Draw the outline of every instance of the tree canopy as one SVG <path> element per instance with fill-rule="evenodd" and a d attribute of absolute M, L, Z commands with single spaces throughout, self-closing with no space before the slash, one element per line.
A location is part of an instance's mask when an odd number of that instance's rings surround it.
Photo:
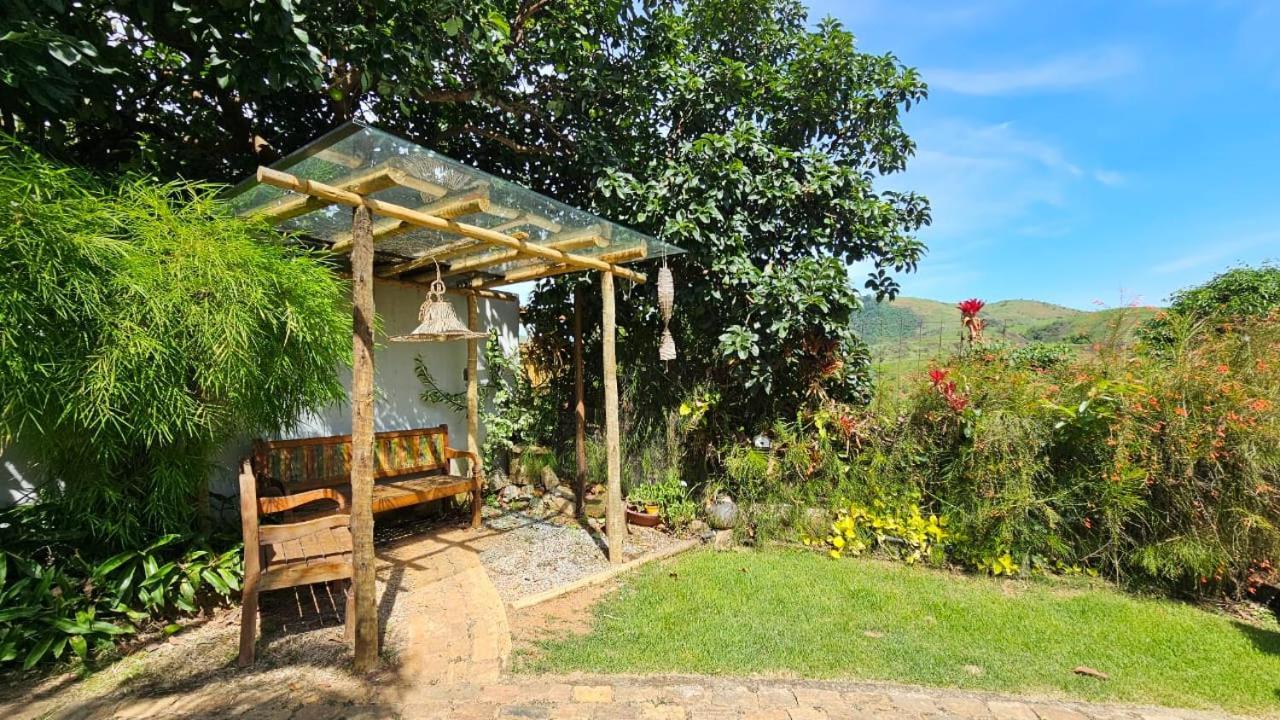
<path fill-rule="evenodd" d="M 167 175 L 232 180 L 349 118 L 364 118 L 465 162 L 659 236 L 690 251 L 675 261 L 680 307 L 674 327 L 683 356 L 663 375 L 657 361 L 652 294 L 636 292 L 622 306 L 622 358 L 655 358 L 655 362 L 631 363 L 656 402 L 701 382 L 734 388 L 725 407 L 744 426 L 789 411 L 809 397 L 855 398 L 863 392 L 865 364 L 848 324 L 858 302 L 845 266 L 860 261 L 873 268 L 859 283 L 880 296 L 897 293 L 894 273 L 913 270 L 925 250 L 913 234 L 930 220 L 924 197 L 880 189 L 877 178 L 903 170 L 915 146 L 901 125 L 901 115 L 927 96 L 923 80 L 893 56 L 861 53 L 850 31 L 830 18 L 812 25 L 798 0 L 566 0 L 477 0 L 369 0 L 352 4 L 270 0 L 162 5 L 148 0 L 86 0 L 73 4 L 19 0 L 0 13 L 0 109 L 5 126 L 32 142 L 96 167 L 142 167 Z M 543 338 L 569 337 L 563 315 L 568 294 L 582 278 L 545 281 L 533 298 L 528 318 Z"/>

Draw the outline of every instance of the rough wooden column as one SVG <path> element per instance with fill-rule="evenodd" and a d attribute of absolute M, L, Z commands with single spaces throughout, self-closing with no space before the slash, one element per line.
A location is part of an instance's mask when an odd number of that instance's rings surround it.
<path fill-rule="evenodd" d="M 354 664 L 357 673 L 368 673 L 376 667 L 379 653 L 378 642 L 372 502 L 374 458 L 373 384 L 374 380 L 373 333 L 374 321 L 372 224 L 368 208 L 358 207 L 353 214 L 353 245 L 351 254 L 353 313 L 353 358 L 351 392 L 352 414 L 351 489 L 351 528 L 353 543 L 353 589 L 355 596 L 355 621 Z"/>
<path fill-rule="evenodd" d="M 480 458 L 480 445 L 478 437 L 478 422 L 479 402 L 478 371 L 479 339 L 467 339 L 467 377 L 466 400 L 467 424 L 467 448 L 476 458 Z M 478 466 L 471 469 L 477 481 L 477 486 L 473 494 L 471 524 L 473 528 L 479 527 L 481 510 L 481 481 L 483 470 Z M 467 307 L 467 321 L 468 329 L 478 331 L 478 300 L 473 294 L 466 297 Z"/>
<path fill-rule="evenodd" d="M 625 518 L 622 501 L 621 484 L 619 422 L 619 406 L 615 346 L 615 299 L 613 274 L 601 273 L 603 315 L 602 326 L 602 342 L 607 468 L 607 494 L 606 517 L 609 560 L 612 564 L 624 562 Z"/>
<path fill-rule="evenodd" d="M 576 458 L 575 493 L 575 515 L 582 517 L 585 511 L 585 498 L 587 482 L 587 464 L 585 434 L 586 419 L 585 414 L 585 401 L 583 348 L 584 344 L 582 319 L 584 302 L 583 296 L 579 289 L 574 291 L 574 327 L 575 407 L 575 436 Z"/>

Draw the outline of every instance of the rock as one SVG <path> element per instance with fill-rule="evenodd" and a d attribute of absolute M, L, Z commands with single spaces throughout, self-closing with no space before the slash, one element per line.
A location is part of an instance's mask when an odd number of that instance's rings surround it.
<path fill-rule="evenodd" d="M 563 497 L 557 494 L 549 494 L 543 497 L 542 505 L 551 512 L 558 514 L 570 515 L 573 513 L 574 505 L 572 499 Z"/>
<path fill-rule="evenodd" d="M 719 530 L 715 531 L 711 543 L 713 548 L 719 550 L 727 550 L 732 548 L 734 544 L 732 530 Z"/>
<path fill-rule="evenodd" d="M 527 499 L 534 497 L 534 489 L 532 485 L 518 485 L 518 497 Z"/>
<path fill-rule="evenodd" d="M 603 498 L 596 498 L 592 499 L 588 499 L 585 505 L 585 512 L 588 517 L 595 518 L 603 518 L 606 514 L 606 506 Z"/>
<path fill-rule="evenodd" d="M 508 503 L 515 500 L 520 497 L 520 487 L 513 485 L 507 485 L 498 492 L 498 498 L 500 502 Z"/>
<path fill-rule="evenodd" d="M 550 467 L 543 467 L 541 473 L 541 482 L 543 489 L 549 492 L 554 490 L 560 485 L 560 481 L 553 469 Z"/>
<path fill-rule="evenodd" d="M 715 530 L 729 530 L 736 526 L 738 519 L 738 507 L 729 496 L 722 495 L 713 503 L 707 509 L 708 524 Z"/>
<path fill-rule="evenodd" d="M 560 497 L 573 501 L 576 497 L 576 495 L 572 488 L 566 485 L 560 485 L 553 490 L 554 494 Z"/>
<path fill-rule="evenodd" d="M 694 519 L 687 527 L 687 531 L 692 535 L 700 537 L 709 530 L 707 525 L 702 519 Z"/>
<path fill-rule="evenodd" d="M 495 468 L 486 476 L 486 482 L 488 487 L 491 492 L 498 492 L 510 484 L 507 474 L 500 468 Z"/>

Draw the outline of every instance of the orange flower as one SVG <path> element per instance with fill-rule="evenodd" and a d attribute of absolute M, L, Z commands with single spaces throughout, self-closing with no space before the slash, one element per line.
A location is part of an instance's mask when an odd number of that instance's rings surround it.
<path fill-rule="evenodd" d="M 1215 369 L 1219 374 L 1225 374 L 1229 373 L 1230 369 L 1228 365 L 1224 364 L 1218 364 Z"/>
<path fill-rule="evenodd" d="M 1185 407 L 1179 406 L 1174 408 L 1174 413 L 1182 417 L 1187 417 L 1188 413 Z"/>
<path fill-rule="evenodd" d="M 1268 400 L 1261 398 L 1250 401 L 1247 405 L 1247 407 L 1252 410 L 1259 413 L 1265 412 L 1271 408 L 1271 404 Z"/>

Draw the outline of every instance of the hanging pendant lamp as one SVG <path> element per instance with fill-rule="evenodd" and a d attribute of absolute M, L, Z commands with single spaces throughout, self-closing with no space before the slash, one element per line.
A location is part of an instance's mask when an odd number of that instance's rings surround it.
<path fill-rule="evenodd" d="M 438 262 L 436 268 L 436 278 L 430 285 L 418 316 L 421 324 L 408 334 L 389 337 L 392 342 L 437 342 L 486 338 L 486 333 L 470 330 L 457 316 L 451 304 L 445 297 L 446 287 L 441 278 Z"/>

